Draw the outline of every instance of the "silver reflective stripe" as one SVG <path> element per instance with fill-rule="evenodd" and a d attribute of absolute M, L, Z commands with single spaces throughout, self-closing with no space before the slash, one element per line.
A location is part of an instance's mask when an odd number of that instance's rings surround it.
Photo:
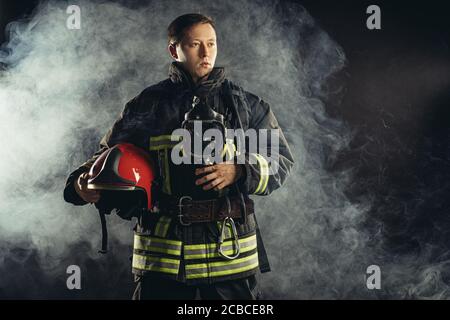
<path fill-rule="evenodd" d="M 133 258 L 132 267 L 135 269 L 147 271 L 153 271 L 166 273 L 173 274 L 178 274 L 180 262 L 179 260 L 160 257 L 154 256 L 147 256 L 141 255 L 134 253 Z"/>
<path fill-rule="evenodd" d="M 258 255 L 256 251 L 255 253 L 249 256 L 232 260 L 225 261 L 204 263 L 198 264 L 186 265 L 186 278 L 191 279 L 211 277 L 224 276 L 240 273 L 251 270 L 258 267 Z"/>
<path fill-rule="evenodd" d="M 212 258 L 217 257 L 221 257 L 218 253 L 218 248 L 216 243 L 206 243 L 208 244 L 192 245 L 184 245 L 184 256 L 186 260 L 199 259 Z M 242 253 L 250 251 L 257 247 L 257 243 L 256 234 L 246 238 L 242 238 L 238 240 L 241 248 L 240 252 Z M 222 251 L 226 254 L 233 254 L 235 249 L 232 241 L 225 241 L 222 246 Z"/>
<path fill-rule="evenodd" d="M 163 253 L 171 255 L 180 256 L 181 254 L 182 242 L 180 241 L 164 239 L 159 239 L 154 237 L 148 236 L 143 236 L 135 234 L 134 239 L 134 250 L 143 250 L 153 252 Z"/>

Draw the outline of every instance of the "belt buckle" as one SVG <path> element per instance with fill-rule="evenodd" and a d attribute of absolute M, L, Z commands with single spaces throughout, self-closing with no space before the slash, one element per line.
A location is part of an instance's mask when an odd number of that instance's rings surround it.
<path fill-rule="evenodd" d="M 191 223 L 187 223 L 183 221 L 183 217 L 184 215 L 182 213 L 182 209 L 184 206 L 188 206 L 185 204 L 183 204 L 183 200 L 187 199 L 190 201 L 192 201 L 192 197 L 188 196 L 182 196 L 179 200 L 178 205 L 177 205 L 179 208 L 179 212 L 178 216 L 180 224 L 184 226 L 188 226 L 192 224 Z"/>

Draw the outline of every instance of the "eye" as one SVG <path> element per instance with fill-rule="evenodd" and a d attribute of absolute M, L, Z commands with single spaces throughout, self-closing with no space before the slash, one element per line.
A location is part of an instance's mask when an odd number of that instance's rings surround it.
<path fill-rule="evenodd" d="M 215 43 L 209 43 L 208 46 L 210 47 L 214 47 L 215 45 Z"/>
<path fill-rule="evenodd" d="M 200 44 L 198 43 L 193 43 L 192 42 L 191 47 L 196 47 Z"/>

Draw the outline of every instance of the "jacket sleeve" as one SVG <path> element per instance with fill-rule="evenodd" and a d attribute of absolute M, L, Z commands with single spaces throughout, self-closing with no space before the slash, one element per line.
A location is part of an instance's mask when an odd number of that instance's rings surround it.
<path fill-rule="evenodd" d="M 248 194 L 263 195 L 268 195 L 283 185 L 293 166 L 294 162 L 293 157 L 288 144 L 275 116 L 267 102 L 254 95 L 247 93 L 250 109 L 249 124 L 249 128 L 256 129 L 258 140 L 258 148 L 255 153 L 247 144 L 245 155 L 244 174 L 238 182 L 241 191 Z M 261 134 L 260 129 L 267 129 L 267 138 Z M 271 137 L 271 130 L 278 142 L 278 149 L 275 142 Z M 268 141 L 261 145 L 260 141 Z"/>
<path fill-rule="evenodd" d="M 90 159 L 85 162 L 69 175 L 66 182 L 63 195 L 64 195 L 64 200 L 75 205 L 83 205 L 87 203 L 79 196 L 75 190 L 74 183 L 83 172 L 88 172 L 98 157 L 109 148 L 120 142 L 132 142 L 135 131 L 136 120 L 134 116 L 135 109 L 137 108 L 140 98 L 137 96 L 128 102 L 125 106 L 118 118 L 113 125 L 103 137 L 100 142 L 99 148 Z"/>

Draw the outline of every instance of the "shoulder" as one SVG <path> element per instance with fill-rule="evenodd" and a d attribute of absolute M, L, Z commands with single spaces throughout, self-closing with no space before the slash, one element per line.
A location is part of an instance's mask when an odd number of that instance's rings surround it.
<path fill-rule="evenodd" d="M 167 95 L 170 90 L 172 84 L 170 80 L 171 79 L 167 79 L 155 84 L 147 87 L 136 96 L 130 100 L 127 104 L 128 107 L 134 111 L 138 112 L 141 111 L 146 111 L 153 106 L 156 102 L 162 98 Z"/>
<path fill-rule="evenodd" d="M 263 106 L 267 104 L 261 97 L 245 89 L 240 85 L 237 83 L 230 80 L 228 80 L 232 94 L 240 97 L 245 100 L 250 110 L 255 110 L 255 108 L 260 108 L 261 104 Z"/>
<path fill-rule="evenodd" d="M 143 99 L 156 98 L 169 94 L 172 88 L 173 84 L 170 80 L 171 79 L 166 79 L 164 80 L 159 82 L 144 89 L 138 96 L 139 97 Z"/>

